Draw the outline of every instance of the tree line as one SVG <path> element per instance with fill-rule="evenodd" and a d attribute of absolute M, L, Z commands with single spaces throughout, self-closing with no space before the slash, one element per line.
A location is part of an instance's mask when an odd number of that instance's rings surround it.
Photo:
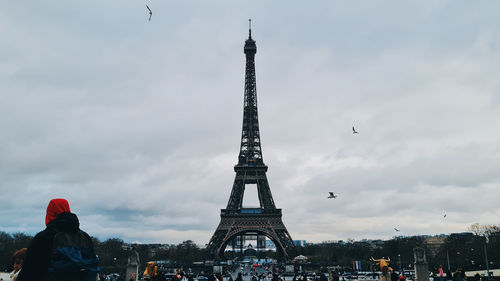
<path fill-rule="evenodd" d="M 329 266 L 338 266 L 346 270 L 352 270 L 353 261 L 361 261 L 361 271 L 377 270 L 369 260 L 372 257 L 378 258 L 383 257 L 391 259 L 390 266 L 397 270 L 404 269 L 412 269 L 414 259 L 412 250 L 416 247 L 423 247 L 426 251 L 430 270 L 437 269 L 441 264 L 446 270 L 450 265 L 450 270 L 455 271 L 458 267 L 467 270 L 481 270 L 486 269 L 486 255 L 488 256 L 489 268 L 500 268 L 500 229 L 490 228 L 486 231 L 480 224 L 468 229 L 472 232 L 453 234 L 443 237 L 438 245 L 427 243 L 429 236 L 395 237 L 389 240 L 367 241 L 325 242 L 308 244 L 297 249 L 297 254 L 301 254 L 307 257 L 308 261 L 304 266 L 314 269 Z M 142 267 L 148 261 L 166 261 L 170 267 L 191 267 L 194 263 L 212 259 L 206 249 L 200 247 L 190 240 L 181 243 L 168 245 L 162 244 L 141 244 L 133 245 L 139 254 Z M 104 273 L 119 272 L 125 270 L 132 245 L 126 243 L 120 239 L 114 238 L 101 241 L 97 238 L 93 238 L 95 250 L 100 260 L 101 269 Z M 0 271 L 12 271 L 11 257 L 15 250 L 28 246 L 33 236 L 22 233 L 11 234 L 0 231 Z M 271 257 L 278 258 L 278 254 L 274 252 L 258 252 L 254 255 L 259 258 Z M 238 257 L 238 253 L 227 252 L 224 259 L 233 259 Z"/>

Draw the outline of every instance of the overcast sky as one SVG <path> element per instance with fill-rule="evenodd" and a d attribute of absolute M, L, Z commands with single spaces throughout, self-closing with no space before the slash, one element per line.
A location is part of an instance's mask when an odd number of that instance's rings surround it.
<path fill-rule="evenodd" d="M 51 198 L 67 198 L 84 231 L 103 240 L 115 236 L 127 242 L 158 243 L 177 243 L 190 239 L 200 244 L 207 244 L 220 220 L 220 209 L 226 207 L 233 183 L 241 136 L 245 62 L 243 47 L 248 34 L 248 19 L 252 17 L 252 34 L 257 43 L 256 68 L 259 117 L 264 162 L 269 166 L 267 176 L 276 206 L 283 209 L 283 220 L 293 239 L 314 242 L 352 238 L 387 239 L 394 236 L 464 232 L 471 223 L 500 223 L 500 17 L 500 2 L 490 1 L 271 1 L 137 0 L 35 1 L 0 1 L 0 231 L 36 233 L 44 228 L 45 209 Z M 257 202 L 256 192 L 249 190 L 244 200 L 248 207 Z M 336 200 L 327 199 L 329 190 L 340 194 Z M 149 23 L 146 3 L 154 12 Z M 360 134 L 352 135 L 353 124 Z"/>

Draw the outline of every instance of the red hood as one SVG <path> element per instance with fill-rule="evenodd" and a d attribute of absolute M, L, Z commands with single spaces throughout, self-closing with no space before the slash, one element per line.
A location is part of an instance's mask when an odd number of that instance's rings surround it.
<path fill-rule="evenodd" d="M 60 214 L 64 212 L 71 212 L 70 209 L 68 201 L 65 199 L 52 199 L 49 203 L 47 208 L 45 221 L 46 225 L 50 223 L 53 220 Z"/>

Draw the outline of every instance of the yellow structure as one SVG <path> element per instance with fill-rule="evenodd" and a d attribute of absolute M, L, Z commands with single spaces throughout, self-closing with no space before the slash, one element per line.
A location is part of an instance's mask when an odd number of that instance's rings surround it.
<path fill-rule="evenodd" d="M 143 277 L 146 279 L 150 279 L 154 277 L 158 276 L 157 269 L 158 271 L 158 267 L 154 264 L 156 263 L 152 261 L 148 262 L 147 263 L 146 268 L 144 272 Z"/>

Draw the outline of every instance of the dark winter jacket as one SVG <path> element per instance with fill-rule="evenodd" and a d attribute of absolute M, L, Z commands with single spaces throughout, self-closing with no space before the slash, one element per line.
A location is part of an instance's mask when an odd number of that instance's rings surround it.
<path fill-rule="evenodd" d="M 48 269 L 50 263 L 52 251 L 52 242 L 55 234 L 59 232 L 67 232 L 71 233 L 80 231 L 79 226 L 79 220 L 75 214 L 68 212 L 64 212 L 59 214 L 56 218 L 48 223 L 46 229 L 38 233 L 33 239 L 28 247 L 22 269 L 18 277 L 17 281 L 46 281 Z M 87 236 L 89 234 L 83 233 Z"/>

